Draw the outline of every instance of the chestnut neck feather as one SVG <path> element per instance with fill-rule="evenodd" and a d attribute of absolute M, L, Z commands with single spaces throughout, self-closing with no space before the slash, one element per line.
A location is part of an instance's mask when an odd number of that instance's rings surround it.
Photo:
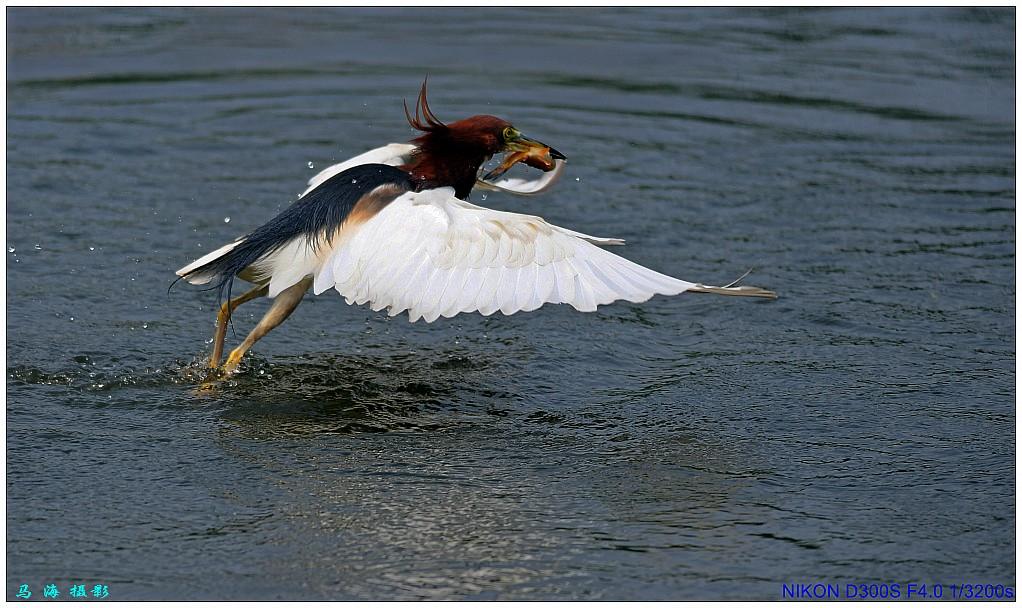
<path fill-rule="evenodd" d="M 456 197 L 466 200 L 474 185 L 480 166 L 492 155 L 483 149 L 463 142 L 458 142 L 446 137 L 439 137 L 435 134 L 427 134 L 413 141 L 418 145 L 409 162 L 399 168 L 408 172 L 417 190 L 444 187 L 454 187 Z"/>

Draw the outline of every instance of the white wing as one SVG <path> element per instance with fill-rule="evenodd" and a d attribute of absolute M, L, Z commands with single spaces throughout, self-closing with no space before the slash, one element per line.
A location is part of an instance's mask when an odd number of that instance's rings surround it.
<path fill-rule="evenodd" d="M 590 237 L 554 226 L 538 217 L 485 209 L 456 198 L 451 187 L 403 194 L 362 225 L 346 230 L 315 274 L 314 293 L 334 288 L 351 304 L 369 303 L 374 311 L 387 308 L 391 317 L 407 309 L 411 322 L 423 318 L 428 322 L 475 310 L 486 316 L 499 310 L 506 315 L 535 309 L 546 303 L 566 303 L 581 311 L 594 311 L 597 306 L 619 300 L 642 302 L 657 294 L 674 295 L 689 290 L 745 295 L 763 295 L 767 292 L 748 293 L 744 288 L 709 288 L 663 275 L 603 250 L 590 242 Z"/>
<path fill-rule="evenodd" d="M 176 271 L 177 276 L 182 277 L 200 267 L 230 252 L 244 240 L 239 238 L 238 240 L 223 246 L 205 255 Z M 213 277 L 213 275 L 207 274 L 196 274 L 186 279 L 189 283 L 198 285 L 208 283 Z"/>
<path fill-rule="evenodd" d="M 317 174 L 308 181 L 308 187 L 302 195 L 303 196 L 331 177 L 349 168 L 365 164 L 382 164 L 397 166 L 407 163 L 411 153 L 416 147 L 411 144 L 392 143 L 387 145 L 374 149 L 340 163 L 335 164 L 326 168 Z"/>
<path fill-rule="evenodd" d="M 360 165 L 377 163 L 398 166 L 408 163 L 415 146 L 411 144 L 392 143 L 369 151 L 347 160 L 330 166 L 322 170 L 308 181 L 308 188 L 301 194 L 304 196 L 328 179 L 347 169 Z M 531 196 L 544 192 L 553 186 L 563 173 L 565 160 L 557 159 L 553 170 L 541 173 L 533 179 L 514 177 L 505 177 L 492 181 L 477 179 L 476 186 L 481 189 L 506 192 L 511 194 Z"/>

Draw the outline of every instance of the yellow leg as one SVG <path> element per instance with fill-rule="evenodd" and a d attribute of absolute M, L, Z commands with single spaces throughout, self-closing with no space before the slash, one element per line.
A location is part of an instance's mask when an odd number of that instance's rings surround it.
<path fill-rule="evenodd" d="M 311 276 L 306 278 L 281 292 L 274 300 L 272 305 L 263 318 L 239 346 L 232 351 L 223 367 L 224 375 L 229 375 L 236 371 L 244 354 L 259 340 L 280 324 L 297 308 L 306 292 L 313 282 Z"/>
<path fill-rule="evenodd" d="M 218 313 L 213 345 L 213 349 L 208 366 L 212 369 L 216 369 L 219 365 L 222 356 L 228 323 L 234 310 L 242 304 L 255 298 L 265 295 L 268 290 L 268 285 L 261 285 L 229 301 L 222 304 Z"/>

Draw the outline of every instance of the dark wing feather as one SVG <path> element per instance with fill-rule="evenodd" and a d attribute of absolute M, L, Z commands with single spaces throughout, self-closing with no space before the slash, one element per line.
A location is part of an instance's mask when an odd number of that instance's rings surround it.
<path fill-rule="evenodd" d="M 305 237 L 313 248 L 322 247 L 324 238 L 328 244 L 333 234 L 344 222 L 360 200 L 377 187 L 389 184 L 397 186 L 396 194 L 413 188 L 408 173 L 392 166 L 380 164 L 368 164 L 354 167 L 331 177 L 265 224 L 243 237 L 238 245 L 223 255 L 190 271 L 181 277 L 185 279 L 195 276 L 213 277 L 211 289 L 218 289 L 219 300 L 230 299 L 234 278 L 261 259 L 278 250 L 296 238 Z"/>

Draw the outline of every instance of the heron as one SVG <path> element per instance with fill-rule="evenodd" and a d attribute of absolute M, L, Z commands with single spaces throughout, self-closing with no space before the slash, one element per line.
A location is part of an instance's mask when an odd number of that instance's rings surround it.
<path fill-rule="evenodd" d="M 645 302 L 655 295 L 677 295 L 685 292 L 776 298 L 775 292 L 736 283 L 716 287 L 682 280 L 654 271 L 608 251 L 605 247 L 624 244 L 622 239 L 595 237 L 551 224 L 540 217 L 485 208 L 467 200 L 475 188 L 532 196 L 548 190 L 562 173 L 567 158 L 555 149 L 525 135 L 508 121 L 488 114 L 445 123 L 432 112 L 424 80 L 415 103 L 414 116 L 404 102 L 405 119 L 420 134 L 406 144 L 389 144 L 328 168 L 311 179 L 307 190 L 291 205 L 263 225 L 177 270 L 178 279 L 219 291 L 219 303 L 209 367 L 229 376 L 256 342 L 289 318 L 310 288 L 317 295 L 334 288 L 351 306 L 368 304 L 373 311 L 386 310 L 391 317 L 407 310 L 410 322 L 430 322 L 468 312 L 512 314 L 534 310 L 546 304 L 567 304 L 585 313 L 615 301 Z M 220 366 L 231 314 L 242 304 L 265 295 L 273 300 L 263 317 Z M 539 179 L 510 178 L 506 172 L 518 163 L 541 171 Z M 253 284 L 248 291 L 231 298 L 235 279 Z M 497 154 L 506 154 L 499 166 L 484 174 L 481 168 Z"/>

